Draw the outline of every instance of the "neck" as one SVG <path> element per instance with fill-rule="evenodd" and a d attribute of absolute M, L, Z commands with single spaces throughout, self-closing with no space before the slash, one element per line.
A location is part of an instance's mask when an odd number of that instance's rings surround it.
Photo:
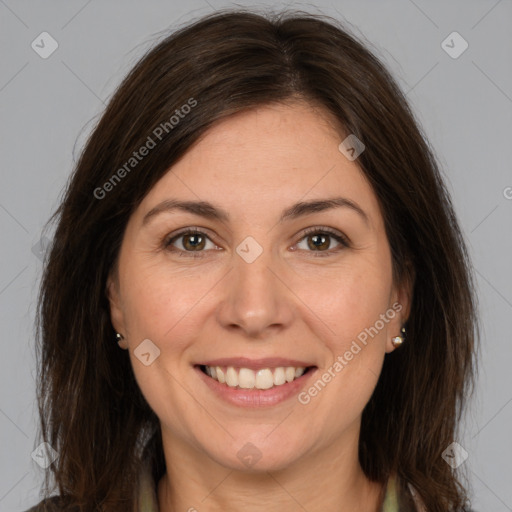
<path fill-rule="evenodd" d="M 360 466 L 357 454 L 357 442 L 342 446 L 331 446 L 311 453 L 283 469 L 257 472 L 242 471 L 225 467 L 205 456 L 204 452 L 198 453 L 191 447 L 176 443 L 164 435 L 163 440 L 167 471 L 158 484 L 158 499 L 160 512 L 194 511 L 199 512 L 206 510 L 210 512 L 230 511 L 259 512 L 275 510 L 282 512 L 295 512 L 302 509 L 311 512 L 379 512 L 384 496 L 384 485 L 368 480 Z"/>

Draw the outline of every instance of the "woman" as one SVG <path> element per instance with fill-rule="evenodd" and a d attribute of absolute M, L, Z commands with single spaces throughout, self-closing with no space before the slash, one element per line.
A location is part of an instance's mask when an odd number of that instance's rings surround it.
<path fill-rule="evenodd" d="M 119 87 L 85 147 L 57 213 L 58 224 L 42 283 L 40 303 L 40 408 L 42 437 L 59 455 L 50 467 L 60 498 L 49 498 L 32 510 L 161 511 L 352 511 L 467 510 L 468 496 L 458 471 L 445 454 L 453 445 L 464 404 L 473 383 L 477 321 L 470 264 L 459 227 L 433 155 L 397 85 L 380 62 L 333 19 L 298 12 L 264 16 L 246 11 L 224 11 L 205 17 L 171 35 L 144 56 Z"/>

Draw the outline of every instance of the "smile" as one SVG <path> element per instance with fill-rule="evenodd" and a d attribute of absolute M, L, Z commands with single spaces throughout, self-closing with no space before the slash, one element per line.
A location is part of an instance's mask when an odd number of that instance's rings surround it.
<path fill-rule="evenodd" d="M 278 357 L 274 357 L 259 359 L 250 359 L 243 357 L 236 358 L 224 358 L 197 363 L 193 365 L 197 375 L 215 397 L 234 406 L 258 409 L 276 405 L 292 399 L 300 392 L 315 375 L 318 367 L 307 362 Z"/>
<path fill-rule="evenodd" d="M 313 367 L 305 367 L 281 366 L 273 368 L 262 368 L 258 370 L 243 367 L 237 368 L 230 366 L 216 366 L 200 365 L 201 371 L 218 382 L 232 388 L 252 390 L 250 389 L 266 390 L 275 387 L 282 386 L 299 378 Z"/>

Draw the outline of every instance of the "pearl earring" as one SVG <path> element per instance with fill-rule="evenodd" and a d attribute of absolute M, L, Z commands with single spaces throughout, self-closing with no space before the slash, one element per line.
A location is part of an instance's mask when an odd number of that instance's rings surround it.
<path fill-rule="evenodd" d="M 124 341 L 124 336 L 122 334 L 118 333 L 116 333 L 116 336 L 118 344 L 121 348 L 123 348 L 121 344 L 122 342 L 123 339 Z"/>
<path fill-rule="evenodd" d="M 402 345 L 402 344 L 405 340 L 405 336 L 406 332 L 405 327 L 402 327 L 401 329 L 401 333 L 403 333 L 399 336 L 393 337 L 391 341 L 394 348 L 395 347 L 396 348 Z"/>

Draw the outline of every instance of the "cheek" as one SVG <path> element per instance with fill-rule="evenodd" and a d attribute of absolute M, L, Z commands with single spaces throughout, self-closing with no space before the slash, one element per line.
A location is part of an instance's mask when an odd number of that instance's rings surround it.
<path fill-rule="evenodd" d="M 326 309 L 330 316 L 322 318 L 329 326 L 326 337 L 322 339 L 326 351 L 325 366 L 318 369 L 317 376 L 299 396 L 299 401 L 307 411 L 314 411 L 311 431 L 319 436 L 337 436 L 340 431 L 346 429 L 357 421 L 375 389 L 385 356 L 385 344 L 387 336 L 387 323 L 381 319 L 383 315 L 389 321 L 393 316 L 387 315 L 389 290 L 382 285 L 376 289 L 376 283 L 371 287 L 365 287 L 366 281 L 356 276 L 353 281 L 346 281 L 343 291 L 337 293 L 336 299 L 326 303 Z"/>
<path fill-rule="evenodd" d="M 332 394 L 329 400 L 344 410 L 352 410 L 355 414 L 361 410 L 369 399 L 377 382 L 384 358 L 389 323 L 396 315 L 389 302 L 392 284 L 390 263 L 384 257 L 370 260 L 362 258 L 332 274 L 323 287 L 307 287 L 314 291 L 309 305 L 319 313 L 311 327 L 314 332 L 323 332 L 322 340 L 328 353 L 325 366 L 319 373 L 318 380 L 325 374 L 324 381 Z M 320 383 L 312 393 L 323 393 L 323 387 Z"/>
<path fill-rule="evenodd" d="M 316 313 L 317 331 L 321 330 L 329 340 L 329 345 L 338 353 L 346 351 L 352 340 L 356 339 L 359 334 L 372 327 L 388 309 L 392 283 L 389 266 L 384 258 L 371 261 L 362 258 L 358 261 L 349 262 L 333 271 L 320 273 L 302 282 L 300 296 L 308 298 L 304 300 L 305 305 Z M 379 322 L 380 330 L 385 337 L 387 323 L 382 327 Z"/>
<path fill-rule="evenodd" d="M 153 338 L 162 342 L 183 329 L 183 320 L 197 308 L 201 299 L 214 285 L 213 272 L 192 272 L 185 269 L 177 270 L 166 264 L 148 265 L 134 263 L 126 268 L 125 286 L 125 298 L 124 305 L 126 321 L 133 335 Z"/>

